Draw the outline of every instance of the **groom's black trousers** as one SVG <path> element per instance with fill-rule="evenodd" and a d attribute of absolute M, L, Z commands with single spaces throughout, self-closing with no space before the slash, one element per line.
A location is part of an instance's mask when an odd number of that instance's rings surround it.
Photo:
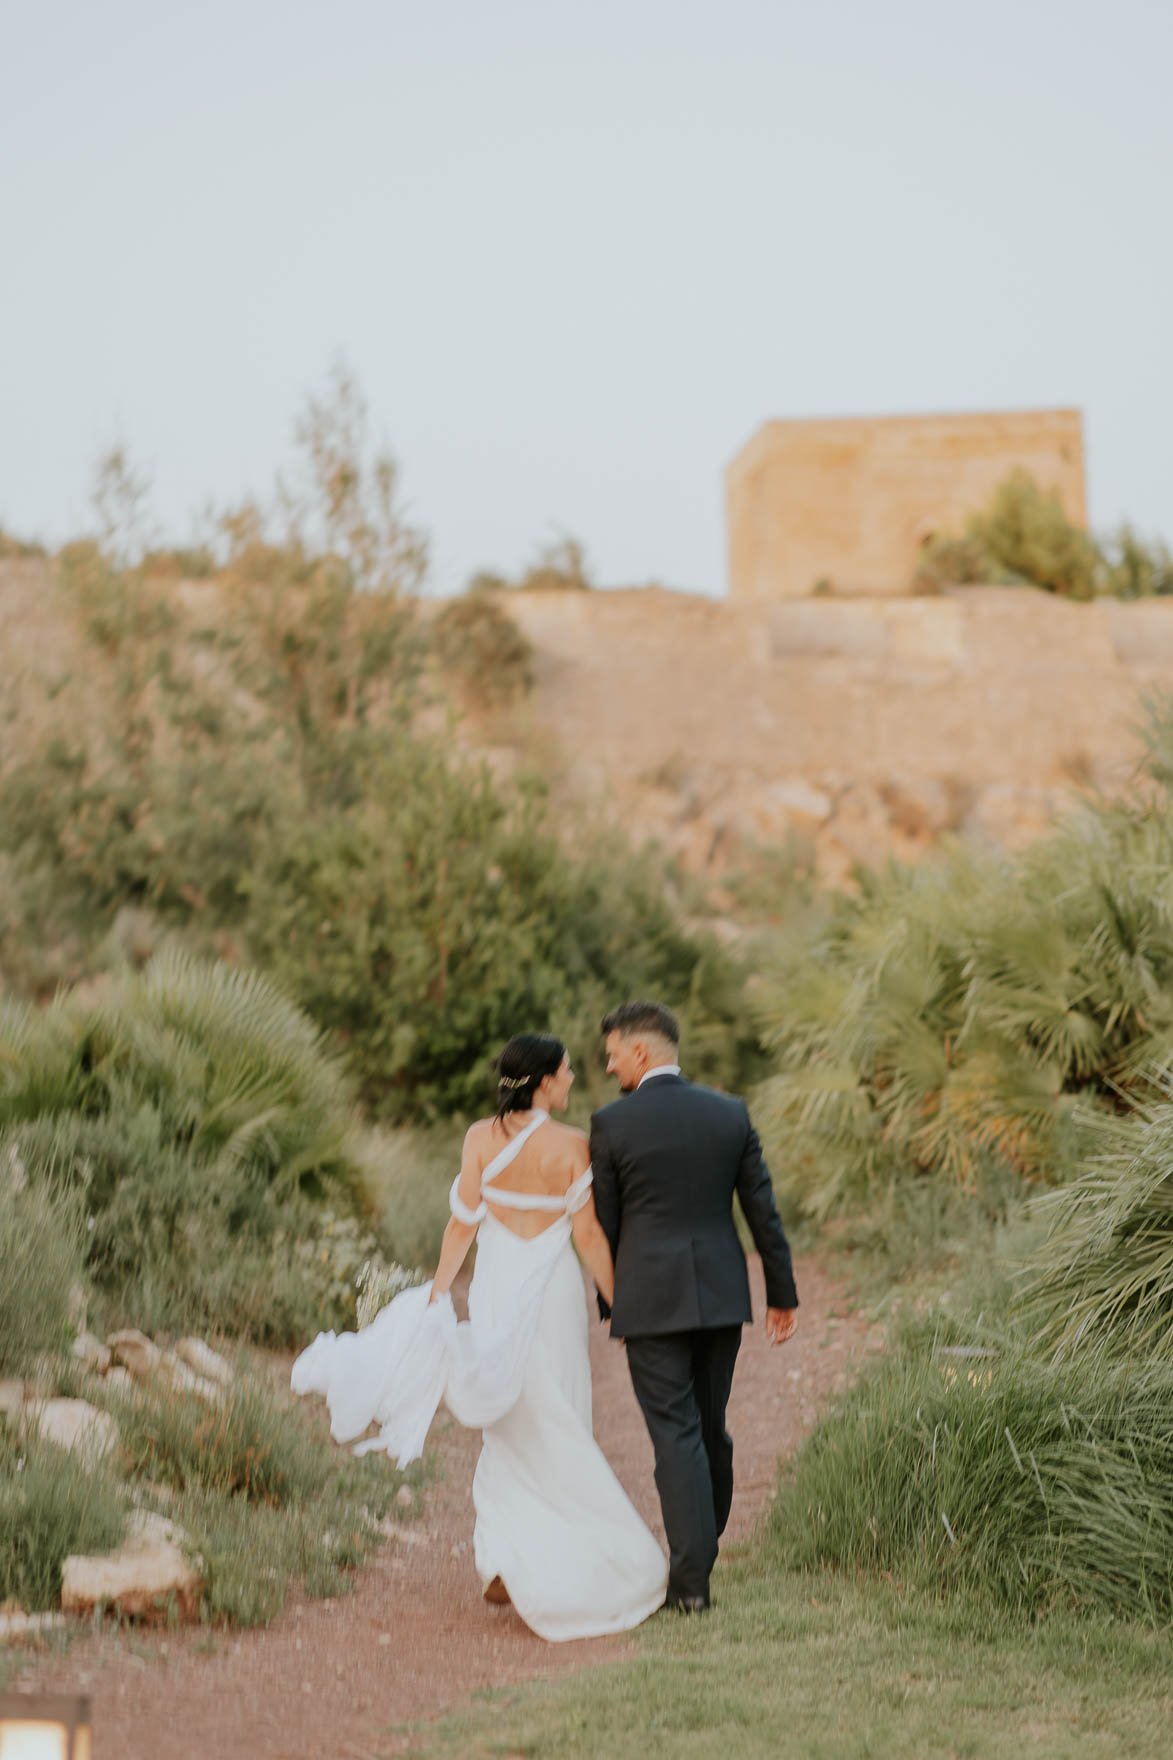
<path fill-rule="evenodd" d="M 647 1423 L 655 1454 L 655 1477 L 670 1551 L 668 1600 L 700 1597 L 708 1605 L 710 1576 L 731 1505 L 733 1485 L 733 1443 L 725 1427 L 725 1413 L 743 1328 L 739 1325 L 629 1338 L 625 1344 L 633 1387 Z"/>

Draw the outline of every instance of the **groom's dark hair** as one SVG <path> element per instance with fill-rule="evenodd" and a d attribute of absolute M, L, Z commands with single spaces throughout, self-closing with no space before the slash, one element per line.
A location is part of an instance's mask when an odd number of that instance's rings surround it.
<path fill-rule="evenodd" d="M 605 1015 L 601 1023 L 601 1032 L 604 1037 L 616 1030 L 626 1037 L 643 1032 L 656 1034 L 677 1047 L 680 1042 L 680 1030 L 676 1017 L 664 1004 L 648 1001 L 631 1001 L 618 1006 Z"/>

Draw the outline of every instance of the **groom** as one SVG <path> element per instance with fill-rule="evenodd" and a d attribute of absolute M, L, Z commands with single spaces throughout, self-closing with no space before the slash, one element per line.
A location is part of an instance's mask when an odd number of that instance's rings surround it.
<path fill-rule="evenodd" d="M 610 1074 L 617 1077 L 623 1096 L 592 1117 L 590 1147 L 596 1211 L 616 1259 L 613 1307 L 599 1298 L 600 1312 L 626 1346 L 632 1382 L 654 1446 L 656 1480 L 671 1557 L 666 1605 L 692 1612 L 709 1607 L 709 1579 L 733 1498 L 732 1442 L 725 1428 L 725 1413 L 743 1324 L 752 1320 L 747 1268 L 731 1210 L 735 1190 L 762 1261 L 767 1295 L 766 1332 L 774 1344 L 785 1342 L 795 1332 L 797 1300 L 790 1255 L 757 1136 L 743 1101 L 687 1082 L 678 1063 L 679 1031 L 674 1015 L 659 1003 L 633 1001 L 611 1011 L 602 1022 Z"/>

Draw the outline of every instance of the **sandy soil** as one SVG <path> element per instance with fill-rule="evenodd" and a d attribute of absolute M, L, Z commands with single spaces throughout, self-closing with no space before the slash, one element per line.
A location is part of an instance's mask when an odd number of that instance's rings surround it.
<path fill-rule="evenodd" d="M 443 1477 L 427 1491 L 423 1514 L 380 1551 L 358 1576 L 353 1594 L 333 1601 L 293 1595 L 280 1619 L 267 1629 L 228 1634 L 202 1631 L 84 1634 L 58 1656 L 33 1652 L 11 1687 L 90 1693 L 94 1703 L 94 1760 L 371 1760 L 410 1748 L 405 1722 L 433 1717 L 485 1687 L 565 1673 L 632 1653 L 631 1637 L 550 1646 L 530 1633 L 511 1609 L 486 1605 L 473 1567 L 471 1481 L 480 1438 L 439 1419 L 431 1441 L 443 1457 Z M 866 1320 L 850 1311 L 824 1266 L 809 1258 L 796 1266 L 801 1302 L 799 1331 L 786 1346 L 771 1350 L 759 1322 L 745 1334 L 730 1406 L 730 1429 L 735 1441 L 736 1490 L 726 1544 L 747 1539 L 769 1504 L 778 1458 L 793 1449 L 826 1402 L 841 1388 L 871 1341 Z M 630 1386 L 623 1350 L 597 1325 L 592 1332 L 596 1436 L 639 1511 L 662 1538 L 648 1438 Z M 756 1314 L 764 1312 L 760 1266 L 753 1260 Z M 713 1585 L 714 1601 L 721 1595 L 720 1566 Z"/>

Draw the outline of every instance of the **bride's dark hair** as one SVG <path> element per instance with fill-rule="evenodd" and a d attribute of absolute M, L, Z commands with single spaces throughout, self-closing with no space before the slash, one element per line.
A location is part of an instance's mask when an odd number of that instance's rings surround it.
<path fill-rule="evenodd" d="M 529 1110 L 532 1106 L 535 1091 L 545 1077 L 555 1075 L 561 1067 L 566 1051 L 565 1044 L 554 1036 L 537 1034 L 519 1034 L 509 1040 L 495 1061 L 494 1066 L 498 1073 L 497 1119 L 502 1122 L 510 1112 Z"/>

